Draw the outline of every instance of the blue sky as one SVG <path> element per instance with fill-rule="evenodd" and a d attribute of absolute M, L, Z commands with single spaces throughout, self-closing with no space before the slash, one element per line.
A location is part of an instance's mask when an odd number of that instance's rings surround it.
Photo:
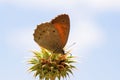
<path fill-rule="evenodd" d="M 0 3 L 0 36 L 0 67 L 0 80 L 38 80 L 32 77 L 33 74 L 28 72 L 27 70 L 29 66 L 27 62 L 32 55 L 31 50 L 39 50 L 39 46 L 34 42 L 33 37 L 33 33 L 36 26 L 38 24 L 49 21 L 58 15 L 63 13 L 67 13 L 70 17 L 71 23 L 70 35 L 68 41 L 66 45 L 66 50 L 67 48 L 71 50 L 72 50 L 71 53 L 75 56 L 77 56 L 76 60 L 79 62 L 75 64 L 78 70 L 74 70 L 74 76 L 70 76 L 70 80 L 120 80 L 120 75 L 119 77 L 120 71 L 120 1 L 118 0 L 80 0 L 76 0 L 72 1 L 68 0 L 15 0 L 1 0 Z M 76 44 L 74 45 L 70 48 L 68 48 L 68 47 L 75 42 Z"/>

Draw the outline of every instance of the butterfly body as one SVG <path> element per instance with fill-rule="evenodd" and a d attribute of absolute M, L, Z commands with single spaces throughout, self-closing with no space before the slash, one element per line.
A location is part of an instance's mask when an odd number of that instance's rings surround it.
<path fill-rule="evenodd" d="M 43 23 L 39 25 L 37 25 L 37 29 L 36 27 L 34 34 L 34 39 L 38 44 L 40 46 L 44 48 L 53 52 L 54 53 L 59 53 L 64 54 L 64 50 L 63 49 L 68 39 L 70 25 L 69 16 L 65 14 L 61 14 L 63 15 L 60 15 L 51 21 L 49 22 Z"/>

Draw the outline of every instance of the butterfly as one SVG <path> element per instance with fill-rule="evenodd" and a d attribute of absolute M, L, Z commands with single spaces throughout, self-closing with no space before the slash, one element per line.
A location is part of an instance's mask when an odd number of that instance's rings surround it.
<path fill-rule="evenodd" d="M 34 41 L 41 47 L 46 49 L 50 51 L 52 51 L 52 53 L 56 53 L 65 54 L 64 48 L 67 42 L 69 34 L 70 26 L 70 20 L 68 15 L 66 14 L 62 14 L 60 15 L 59 15 L 53 19 L 49 22 L 44 23 L 37 25 L 37 27 L 34 32 L 33 37 L 34 35 Z"/>

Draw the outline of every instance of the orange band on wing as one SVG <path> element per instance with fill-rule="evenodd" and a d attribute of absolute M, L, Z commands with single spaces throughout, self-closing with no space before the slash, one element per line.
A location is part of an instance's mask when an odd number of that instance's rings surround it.
<path fill-rule="evenodd" d="M 65 36 L 66 38 L 65 33 L 64 26 L 60 25 L 62 24 L 55 23 L 54 25 L 58 32 L 63 46 L 64 43 L 65 45 Z"/>

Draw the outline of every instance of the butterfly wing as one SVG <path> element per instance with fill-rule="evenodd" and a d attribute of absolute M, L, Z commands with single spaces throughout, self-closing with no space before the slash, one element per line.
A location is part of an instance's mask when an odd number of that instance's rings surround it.
<path fill-rule="evenodd" d="M 38 45 L 51 51 L 61 53 L 62 49 L 62 46 L 60 46 L 61 42 L 60 41 L 60 37 L 58 35 L 58 31 L 55 29 L 53 24 L 49 23 L 44 23 L 39 25 L 38 25 L 36 29 L 35 30 L 34 34 L 32 35 L 34 35 L 34 39 L 36 42 L 37 44 L 38 42 Z"/>
<path fill-rule="evenodd" d="M 36 29 L 35 30 L 34 34 L 32 35 L 34 35 L 34 39 L 39 45 L 40 46 L 49 50 L 53 52 L 54 53 L 63 53 L 64 55 L 64 51 L 63 49 L 66 43 L 68 38 L 70 25 L 69 16 L 65 14 L 61 15 L 60 15 L 54 19 L 50 22 L 45 23 L 38 25 Z"/>
<path fill-rule="evenodd" d="M 64 47 L 67 42 L 69 34 L 70 26 L 70 20 L 68 15 L 67 14 L 63 14 L 61 15 L 60 15 L 51 21 L 51 22 L 55 27 L 58 32 L 59 37 L 60 35 L 60 40 L 62 44 L 61 45 L 63 49 Z"/>

